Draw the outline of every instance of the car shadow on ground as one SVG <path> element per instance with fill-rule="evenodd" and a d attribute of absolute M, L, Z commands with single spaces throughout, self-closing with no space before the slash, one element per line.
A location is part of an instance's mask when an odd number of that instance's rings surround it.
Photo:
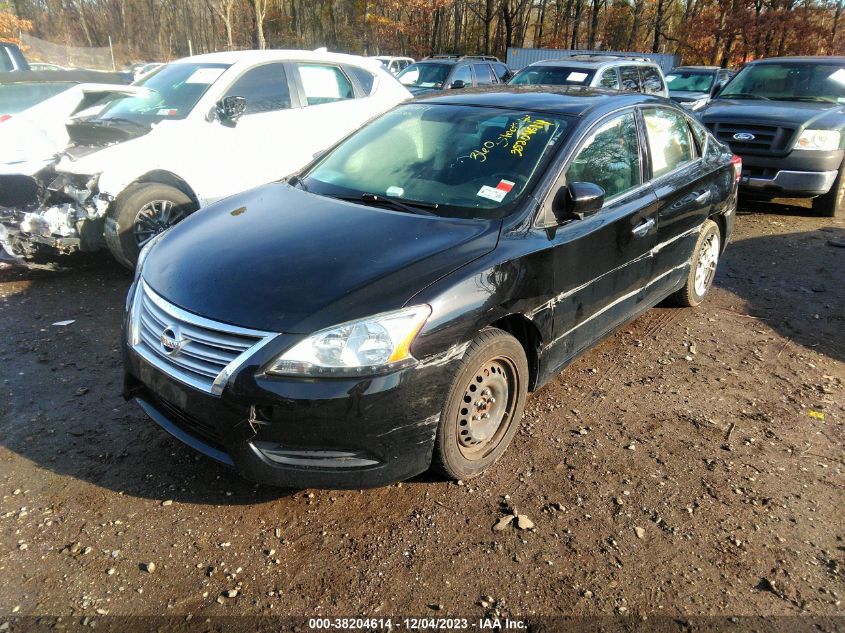
<path fill-rule="evenodd" d="M 122 374 L 119 342 L 124 300 L 132 275 L 107 259 L 88 258 L 76 269 L 53 274 L 42 271 L 0 271 L 0 329 L 5 335 L 0 339 L 0 446 L 42 467 L 45 480 L 25 482 L 28 487 L 60 485 L 53 473 L 135 497 L 202 505 L 245 505 L 271 501 L 298 493 L 293 490 L 253 484 L 229 469 L 191 451 L 159 429 L 136 405 L 121 398 Z M 843 226 L 823 226 L 806 232 L 778 233 L 734 241 L 728 246 L 716 284 L 741 299 L 732 311 L 765 323 L 788 340 L 845 362 L 845 284 L 841 283 L 845 262 L 845 250 L 828 244 L 845 239 Z M 425 473 L 411 480 L 419 484 L 443 481 L 436 474 Z M 763 223 L 782 224 L 780 218 L 761 216 Z M 806 209 L 795 207 L 795 215 L 806 215 Z M 55 325 L 62 320 L 74 321 L 65 327 Z M 776 212 L 781 216 L 790 211 L 779 206 Z"/>
<path fill-rule="evenodd" d="M 845 284 L 845 249 L 837 245 L 845 243 L 845 227 L 834 225 L 832 220 L 830 225 L 823 224 L 817 230 L 789 233 L 776 232 L 770 235 L 737 240 L 728 245 L 716 281 L 717 285 L 730 291 L 745 301 L 744 315 L 760 320 L 788 340 L 840 361 L 845 361 Z M 777 215 L 807 215 L 807 209 L 777 205 Z M 776 226 L 782 226 L 783 222 L 776 216 L 767 221 Z"/>

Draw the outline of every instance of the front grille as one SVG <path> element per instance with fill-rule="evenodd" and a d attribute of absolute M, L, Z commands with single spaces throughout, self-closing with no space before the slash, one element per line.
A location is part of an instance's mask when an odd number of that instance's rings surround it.
<path fill-rule="evenodd" d="M 154 292 L 142 279 L 136 291 L 132 308 L 130 330 L 132 347 L 140 355 L 163 372 L 185 384 L 214 395 L 219 395 L 226 381 L 240 363 L 275 336 L 271 333 L 252 330 L 213 321 L 188 312 L 171 304 Z"/>
<path fill-rule="evenodd" d="M 733 152 L 740 155 L 745 154 L 758 154 L 762 155 L 787 151 L 796 129 L 790 128 L 747 123 L 727 122 L 711 122 L 706 125 L 718 139 L 729 146 Z M 741 140 L 735 139 L 734 135 L 743 133 L 753 135 L 754 139 Z"/>

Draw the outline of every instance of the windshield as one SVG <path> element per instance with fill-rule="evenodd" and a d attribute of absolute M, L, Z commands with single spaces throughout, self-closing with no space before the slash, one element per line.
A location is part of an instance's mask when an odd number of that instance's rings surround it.
<path fill-rule="evenodd" d="M 68 89 L 77 84 L 70 82 L 38 82 L 36 83 L 24 83 L 4 84 L 0 85 L 0 115 L 9 114 L 17 114 L 46 100 Z"/>
<path fill-rule="evenodd" d="M 330 196 L 356 198 L 369 193 L 408 204 L 424 205 L 439 215 L 484 218 L 502 217 L 522 198 L 534 176 L 540 174 L 569 129 L 569 119 L 543 113 L 472 106 L 441 105 L 420 103 L 400 106 L 377 119 L 340 144 L 303 176 L 302 183 L 309 191 Z"/>
<path fill-rule="evenodd" d="M 452 66 L 448 64 L 430 63 L 423 64 L 412 64 L 398 74 L 397 79 L 404 85 L 425 88 L 441 88 L 447 77 Z"/>
<path fill-rule="evenodd" d="M 845 68 L 842 64 L 802 62 L 781 62 L 748 65 L 741 70 L 720 93 L 719 98 L 756 98 L 778 100 L 828 101 L 835 103 L 845 103 Z"/>
<path fill-rule="evenodd" d="M 712 72 L 688 71 L 674 71 L 666 76 L 667 87 L 669 91 L 682 92 L 709 92 L 713 83 L 716 74 Z"/>
<path fill-rule="evenodd" d="M 121 98 L 113 101 L 100 112 L 97 120 L 123 119 L 146 124 L 165 119 L 184 119 L 207 90 L 229 66 L 225 64 L 176 63 L 164 66 L 134 84 L 149 89 L 146 94 Z"/>
<path fill-rule="evenodd" d="M 555 66 L 530 66 L 518 72 L 508 83 L 515 85 L 589 85 L 596 71 L 579 67 Z"/>

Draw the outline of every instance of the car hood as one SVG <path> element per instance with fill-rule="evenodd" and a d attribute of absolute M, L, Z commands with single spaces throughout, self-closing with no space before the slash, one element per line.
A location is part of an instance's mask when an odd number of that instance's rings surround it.
<path fill-rule="evenodd" d="M 299 190 L 283 183 L 274 183 L 231 197 L 198 212 L 167 232 L 151 251 L 141 272 L 146 283 L 164 298 L 186 310 L 213 320 L 261 330 L 286 333 L 308 333 L 350 320 L 400 308 L 420 290 L 445 275 L 494 249 L 502 221 L 467 220 L 423 216 L 349 203 Z"/>
<path fill-rule="evenodd" d="M 704 91 L 702 92 L 680 91 L 669 91 L 669 98 L 679 103 L 684 102 L 689 102 L 709 98 L 709 92 Z"/>
<path fill-rule="evenodd" d="M 819 126 L 823 128 L 841 129 L 844 122 L 845 107 L 832 103 L 810 102 L 749 100 L 745 99 L 714 99 L 701 112 L 701 116 L 705 123 L 721 121 L 728 122 L 733 121 L 751 123 L 769 124 L 788 127 L 800 127 Z"/>
<path fill-rule="evenodd" d="M 409 90 L 414 97 L 440 92 L 442 91 L 436 88 L 416 87 L 408 87 Z"/>

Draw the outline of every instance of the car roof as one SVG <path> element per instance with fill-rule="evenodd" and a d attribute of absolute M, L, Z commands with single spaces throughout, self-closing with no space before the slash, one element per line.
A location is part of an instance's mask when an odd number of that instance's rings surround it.
<path fill-rule="evenodd" d="M 652 60 L 630 57 L 607 55 L 578 55 L 563 58 L 543 60 L 532 63 L 531 66 L 562 66 L 588 68 L 596 68 L 601 65 L 613 63 L 628 64 L 643 64 L 641 63 L 656 64 Z"/>
<path fill-rule="evenodd" d="M 413 101 L 429 103 L 542 111 L 556 114 L 581 116 L 593 110 L 605 108 L 617 108 L 639 104 L 667 104 L 666 99 L 646 94 L 573 86 L 499 85 L 488 87 L 468 89 L 418 97 Z"/>
<path fill-rule="evenodd" d="M 324 61 L 338 63 L 351 63 L 359 65 L 372 65 L 372 60 L 359 56 L 323 51 L 288 49 L 268 49 L 262 50 L 228 51 L 202 54 L 179 59 L 170 63 L 216 63 L 233 65 L 238 64 L 249 64 L 273 61 L 303 60 L 308 61 Z"/>
<path fill-rule="evenodd" d="M 845 65 L 845 56 L 786 56 L 782 57 L 774 57 L 756 60 L 747 63 L 760 64 L 770 63 L 789 62 L 825 63 Z"/>
<path fill-rule="evenodd" d="M 699 71 L 706 72 L 724 70 L 730 70 L 728 69 L 724 69 L 718 66 L 705 66 L 703 65 L 699 66 L 693 65 L 688 66 L 680 66 L 673 68 L 671 72 L 680 71 Z"/>

